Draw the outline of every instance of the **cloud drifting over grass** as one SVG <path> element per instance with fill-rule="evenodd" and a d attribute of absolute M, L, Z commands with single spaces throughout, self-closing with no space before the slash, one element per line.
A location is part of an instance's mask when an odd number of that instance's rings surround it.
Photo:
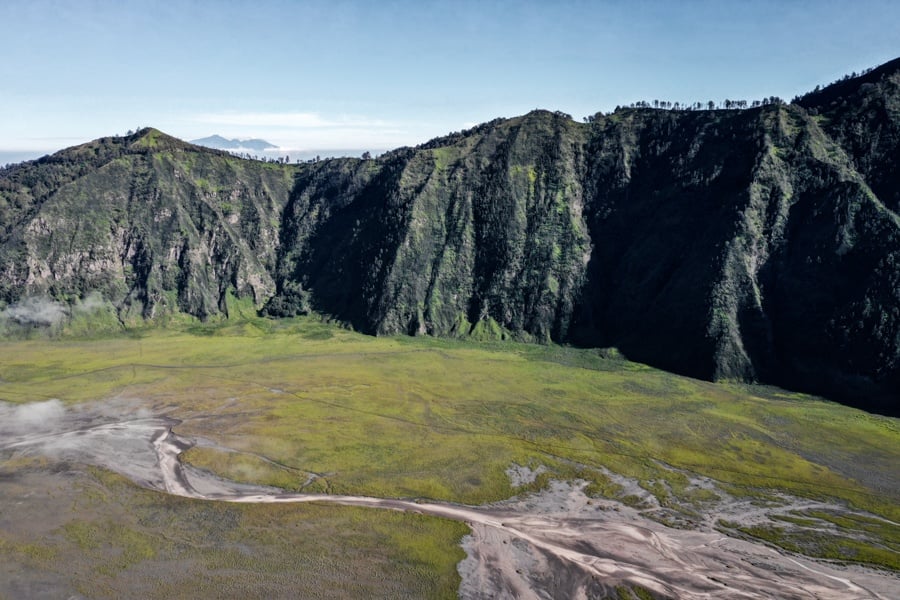
<path fill-rule="evenodd" d="M 21 325 L 40 326 L 49 326 L 58 324 L 67 316 L 68 312 L 65 305 L 46 298 L 33 297 L 24 299 L 7 307 L 0 315 L 0 319 L 9 319 Z"/>
<path fill-rule="evenodd" d="M 106 309 L 112 310 L 112 305 L 105 300 L 100 293 L 95 292 L 82 299 L 70 304 L 59 302 L 48 297 L 27 297 L 11 304 L 0 311 L 0 331 L 9 325 L 22 327 L 43 328 L 54 328 L 62 325 L 72 316 L 89 314 Z"/>

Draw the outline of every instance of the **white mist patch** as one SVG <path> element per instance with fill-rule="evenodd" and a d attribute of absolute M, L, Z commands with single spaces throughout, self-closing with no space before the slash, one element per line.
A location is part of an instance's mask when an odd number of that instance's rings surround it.
<path fill-rule="evenodd" d="M 150 418 L 154 413 L 142 405 L 138 399 L 128 398 L 115 398 L 107 400 L 72 406 L 66 406 L 59 398 L 22 404 L 17 404 L 0 401 L 0 448 L 49 443 L 48 433 L 54 435 L 62 432 L 79 430 L 126 421 Z M 58 445 L 59 439 L 52 443 Z"/>
<path fill-rule="evenodd" d="M 20 405 L 14 405 L 0 402 L 0 430 L 5 434 L 21 435 L 41 431 L 54 430 L 63 420 L 67 411 L 61 401 L 57 399 Z"/>
<path fill-rule="evenodd" d="M 125 476 L 142 485 L 156 489 L 165 489 L 160 473 L 158 456 L 153 444 L 154 438 L 164 435 L 175 421 L 162 417 L 150 417 L 150 410 L 131 399 L 118 398 L 68 407 L 56 399 L 19 405 L 0 402 L 0 455 L 9 452 L 23 456 L 45 456 L 63 462 L 100 466 Z"/>
<path fill-rule="evenodd" d="M 21 325 L 42 326 L 51 326 L 60 323 L 68 314 L 68 309 L 64 304 L 45 298 L 33 297 L 21 300 L 10 305 L 0 314 L 3 318 L 13 321 Z"/>
<path fill-rule="evenodd" d="M 30 297 L 21 299 L 0 310 L 0 326 L 12 327 L 14 332 L 17 328 L 49 328 L 54 329 L 67 323 L 73 318 L 82 315 L 91 315 L 105 310 L 114 311 L 113 305 L 98 292 L 94 292 L 81 299 L 77 300 L 72 303 L 59 302 L 47 297 Z"/>
<path fill-rule="evenodd" d="M 101 294 L 97 292 L 93 292 L 75 304 L 74 311 L 78 313 L 91 313 L 111 307 L 111 305 L 105 300 L 103 298 Z"/>

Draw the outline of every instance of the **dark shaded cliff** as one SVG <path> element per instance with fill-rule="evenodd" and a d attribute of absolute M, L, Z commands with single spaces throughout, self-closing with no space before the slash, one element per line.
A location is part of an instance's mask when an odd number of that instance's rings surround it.
<path fill-rule="evenodd" d="M 632 142 L 620 145 L 620 160 L 596 166 L 598 189 L 591 205 L 591 236 L 595 246 L 577 330 L 580 343 L 618 346 L 629 357 L 702 378 L 767 381 L 889 410 L 897 400 L 900 290 L 896 265 L 900 253 L 898 217 L 878 200 L 844 151 L 798 106 L 773 106 L 723 115 L 712 112 L 680 114 L 639 112 L 628 116 Z M 605 124 L 601 144 L 616 136 L 622 123 Z"/>
<path fill-rule="evenodd" d="M 179 311 L 205 318 L 225 310 L 228 291 L 252 299 L 267 315 L 284 316 L 316 310 L 367 332 L 513 338 L 618 347 L 630 358 L 696 377 L 770 382 L 890 413 L 900 409 L 900 185 L 897 168 L 900 132 L 900 63 L 894 62 L 798 99 L 797 103 L 740 110 L 682 111 L 625 108 L 583 124 L 546 110 L 496 121 L 413 148 L 402 148 L 373 160 L 339 159 L 299 165 L 264 164 L 192 146 L 149 129 L 127 138 L 108 138 L 0 172 L 0 300 L 9 304 L 38 294 L 69 301 L 97 290 L 116 305 L 123 318 Z"/>

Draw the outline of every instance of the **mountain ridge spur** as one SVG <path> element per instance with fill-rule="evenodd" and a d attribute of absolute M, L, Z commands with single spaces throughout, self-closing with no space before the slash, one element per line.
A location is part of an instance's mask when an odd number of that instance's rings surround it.
<path fill-rule="evenodd" d="M 619 348 L 629 358 L 702 379 L 757 381 L 820 394 L 874 410 L 897 414 L 900 388 L 900 192 L 896 159 L 900 140 L 900 61 L 895 61 L 786 103 L 727 110 L 624 108 L 577 123 L 562 113 L 536 111 L 367 159 L 343 158 L 289 165 L 247 160 L 191 145 L 149 128 L 127 137 L 106 138 L 0 171 L 0 303 L 9 306 L 35 296 L 70 304 L 95 292 L 110 303 L 122 323 L 185 312 L 203 320 L 227 312 L 229 294 L 246 299 L 270 317 L 318 311 L 367 333 L 489 337 Z"/>

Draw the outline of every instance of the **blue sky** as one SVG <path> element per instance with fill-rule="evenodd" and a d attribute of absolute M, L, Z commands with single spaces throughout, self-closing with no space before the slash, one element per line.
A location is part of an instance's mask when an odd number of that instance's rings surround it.
<path fill-rule="evenodd" d="M 499 116 L 510 117 L 538 108 L 565 111 L 578 118 L 640 99 L 682 101 L 790 97 L 836 78 L 900 56 L 900 3 L 895 0 L 820 1 L 484 1 L 476 2 L 224 0 L 166 1 L 79 1 L 5 0 L 0 4 L 0 151 L 41 153 L 148 125 L 187 140 L 216 133 L 230 137 L 261 137 L 292 151 L 341 148 L 378 150 L 413 144 Z"/>

